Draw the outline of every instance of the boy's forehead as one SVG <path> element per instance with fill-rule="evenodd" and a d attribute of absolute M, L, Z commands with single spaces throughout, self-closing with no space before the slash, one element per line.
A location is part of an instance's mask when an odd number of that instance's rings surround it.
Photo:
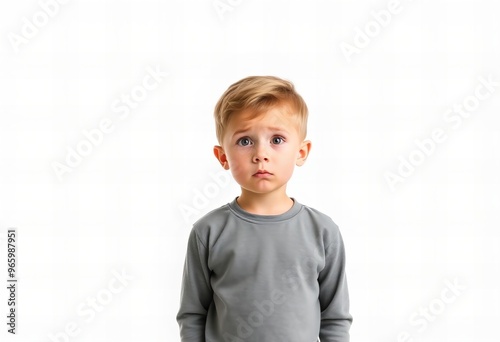
<path fill-rule="evenodd" d="M 228 126 L 231 130 L 240 130 L 246 128 L 250 128 L 255 123 L 264 121 L 267 128 L 270 128 L 288 130 L 295 126 L 290 114 L 284 106 L 277 106 L 258 112 L 250 110 L 245 110 L 241 112 L 233 114 L 229 119 Z"/>

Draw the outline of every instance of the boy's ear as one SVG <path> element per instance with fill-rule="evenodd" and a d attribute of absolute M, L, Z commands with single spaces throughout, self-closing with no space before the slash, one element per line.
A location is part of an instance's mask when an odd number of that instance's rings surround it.
<path fill-rule="evenodd" d="M 300 148 L 298 152 L 298 156 L 296 161 L 296 165 L 298 166 L 302 166 L 305 162 L 310 152 L 312 144 L 310 140 L 306 140 L 302 142 Z"/>
<path fill-rule="evenodd" d="M 226 155 L 222 147 L 217 145 L 213 147 L 213 152 L 215 156 L 225 170 L 229 170 L 229 166 Z"/>

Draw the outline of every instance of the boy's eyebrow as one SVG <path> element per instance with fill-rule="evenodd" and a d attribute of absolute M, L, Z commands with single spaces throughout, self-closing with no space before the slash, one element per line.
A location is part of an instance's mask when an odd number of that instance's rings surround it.
<path fill-rule="evenodd" d="M 287 134 L 288 130 L 286 128 L 282 127 L 267 127 L 268 130 L 280 132 L 286 132 Z M 241 129 L 235 132 L 234 131 L 233 137 L 241 133 L 244 133 L 248 131 L 251 127 L 247 128 Z"/>

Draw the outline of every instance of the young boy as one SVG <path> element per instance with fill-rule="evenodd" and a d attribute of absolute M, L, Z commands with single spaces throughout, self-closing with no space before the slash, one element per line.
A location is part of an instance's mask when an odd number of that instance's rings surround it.
<path fill-rule="evenodd" d="M 229 203 L 210 212 L 195 222 L 189 237 L 183 277 L 180 308 L 177 317 L 182 342 L 241 342 L 245 341 L 266 342 L 316 342 L 320 338 L 321 342 L 348 342 L 352 317 L 349 312 L 349 299 L 346 279 L 344 244 L 338 227 L 329 216 L 302 204 L 286 194 L 286 187 L 296 165 L 303 165 L 311 149 L 311 141 L 305 140 L 308 112 L 306 104 L 290 82 L 274 77 L 255 76 L 242 79 L 229 87 L 215 106 L 216 133 L 220 145 L 214 147 L 214 154 L 224 169 L 229 170 L 241 189 L 241 194 Z"/>

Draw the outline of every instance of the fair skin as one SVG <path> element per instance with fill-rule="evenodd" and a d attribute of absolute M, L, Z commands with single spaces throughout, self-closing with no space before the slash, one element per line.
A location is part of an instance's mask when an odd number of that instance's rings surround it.
<path fill-rule="evenodd" d="M 214 154 L 224 169 L 230 170 L 235 180 L 241 187 L 241 195 L 237 198 L 237 202 L 242 209 L 248 212 L 261 215 L 277 215 L 288 211 L 293 205 L 293 201 L 286 193 L 286 186 L 292 175 L 295 166 L 302 166 L 307 158 L 311 148 L 311 141 L 303 139 L 297 123 L 285 112 L 287 106 L 274 106 L 252 119 L 252 112 L 246 111 L 233 115 L 230 119 L 224 133 L 222 144 L 213 147 Z"/>

